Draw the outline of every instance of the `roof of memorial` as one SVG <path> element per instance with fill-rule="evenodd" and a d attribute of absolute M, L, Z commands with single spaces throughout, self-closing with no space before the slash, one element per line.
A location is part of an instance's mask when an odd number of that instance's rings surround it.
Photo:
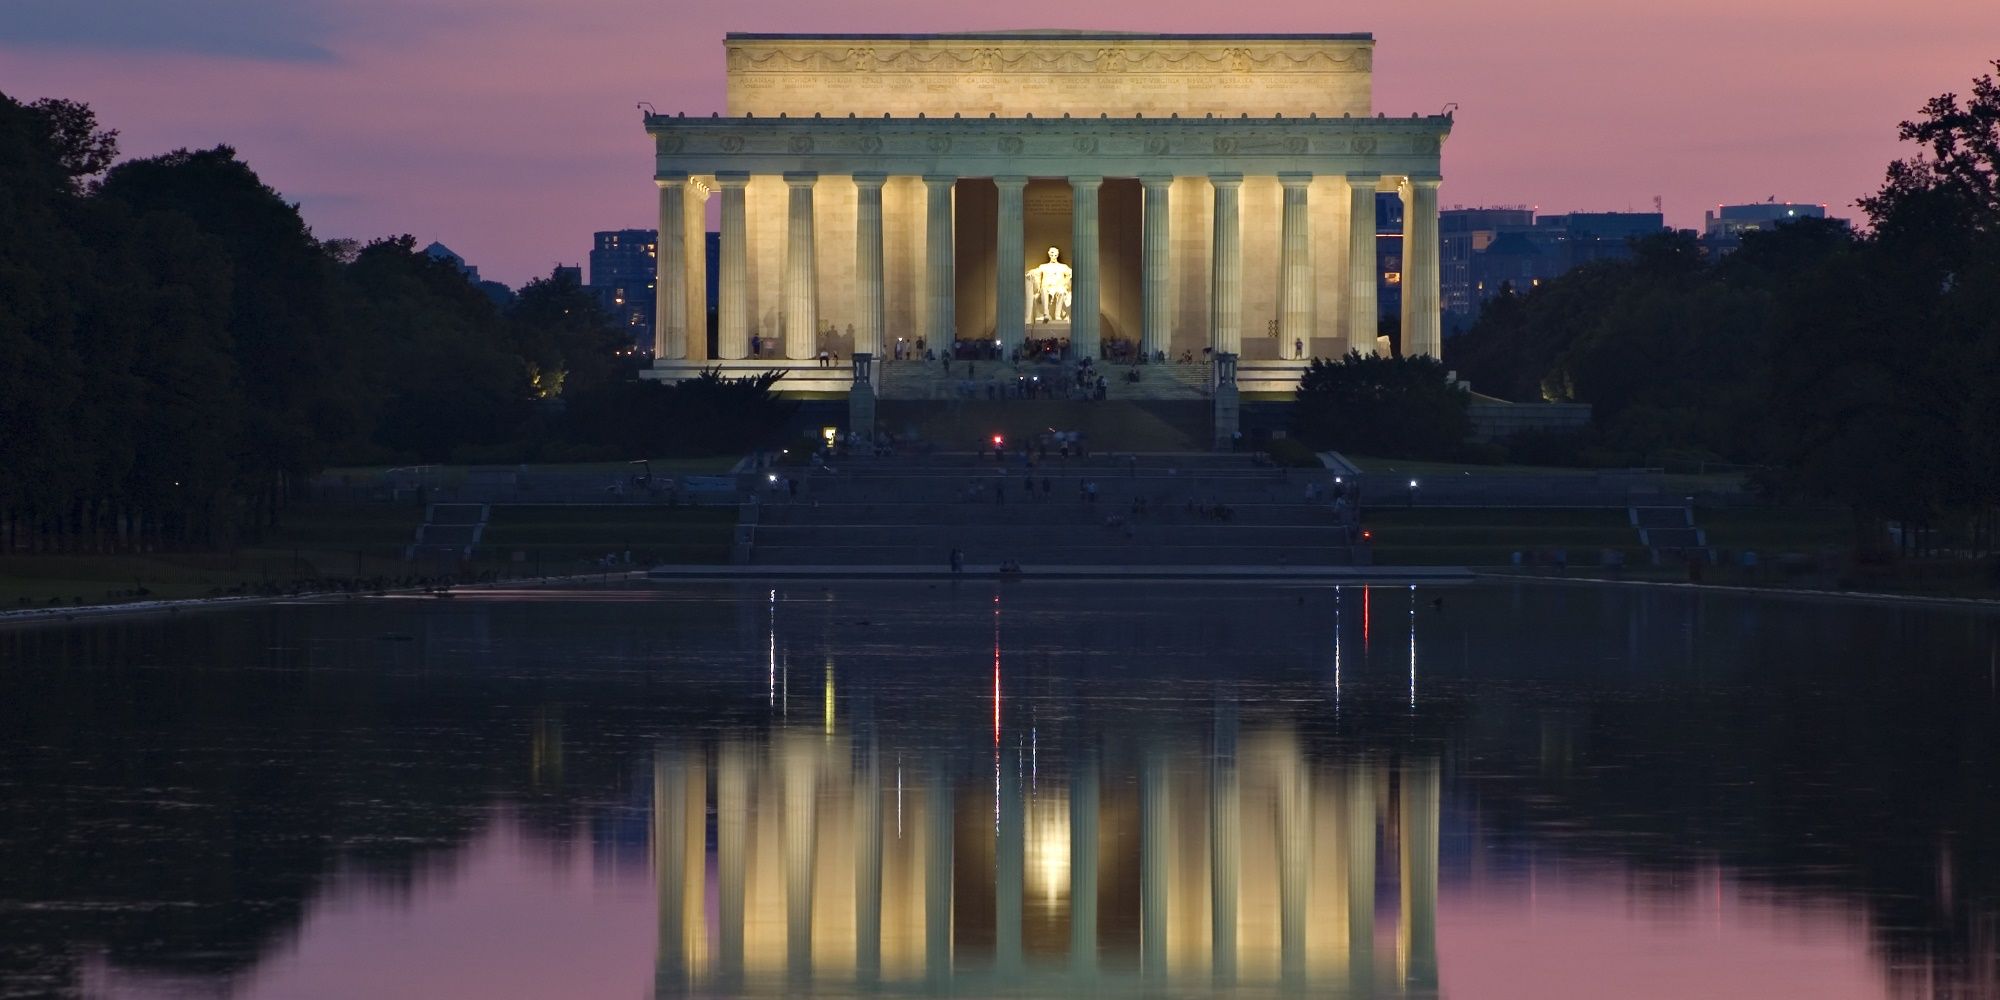
<path fill-rule="evenodd" d="M 1075 29 L 1022 29 L 1018 30 L 929 33 L 783 33 L 728 32 L 725 41 L 858 41 L 881 40 L 917 41 L 931 40 L 968 41 L 1051 40 L 1084 41 L 1098 40 L 1115 41 L 1150 40 L 1199 42 L 1226 41 L 1373 41 L 1372 33 L 1167 33 Z"/>

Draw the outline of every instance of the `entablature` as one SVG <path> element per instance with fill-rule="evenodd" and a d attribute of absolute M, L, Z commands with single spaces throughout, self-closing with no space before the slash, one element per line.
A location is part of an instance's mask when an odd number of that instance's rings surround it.
<path fill-rule="evenodd" d="M 1009 176 L 1104 176 L 1311 173 L 1322 176 L 1351 173 L 1438 177 L 1442 145 L 1451 131 L 1451 115 L 1409 117 L 1135 118 L 835 118 L 647 116 L 645 126 L 656 142 L 656 175 L 812 171 L 824 174 L 881 173 L 896 175 Z"/>

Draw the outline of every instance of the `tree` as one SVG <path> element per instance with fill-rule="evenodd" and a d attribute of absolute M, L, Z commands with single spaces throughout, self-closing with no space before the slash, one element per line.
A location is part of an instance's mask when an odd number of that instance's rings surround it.
<path fill-rule="evenodd" d="M 539 395 L 550 399 L 575 391 L 589 391 L 614 381 L 623 381 L 633 377 L 636 361 L 620 361 L 619 350 L 631 346 L 631 340 L 601 307 L 596 297 L 579 284 L 571 273 L 558 268 L 547 278 L 534 280 L 522 288 L 507 315 L 514 325 L 517 347 L 529 364 Z"/>
<path fill-rule="evenodd" d="M 1974 78 L 1971 97 L 1962 104 L 1957 94 L 1947 93 L 1927 101 L 1919 118 L 1899 124 L 1899 139 L 1920 144 L 1918 155 L 1890 163 L 1882 189 L 1859 202 L 1885 237 L 1893 238 L 1905 232 L 1923 233 L 1919 226 L 1943 225 L 1946 232 L 1991 234 L 2000 227 L 2000 84 L 1989 74 Z"/>
<path fill-rule="evenodd" d="M 203 150 L 179 150 L 162 156 L 118 164 L 98 187 L 99 196 L 140 216 L 156 212 L 179 213 L 219 246 L 229 263 L 231 300 L 227 326 L 234 364 L 240 374 L 247 404 L 236 435 L 241 491 L 253 500 L 245 527 L 251 531 L 275 523 L 285 500 L 299 492 L 340 443 L 353 437 L 363 421 L 345 347 L 336 324 L 333 260 L 312 236 L 296 208 L 268 186 L 226 145 Z"/>
<path fill-rule="evenodd" d="M 528 415 L 531 399 L 527 365 L 514 349 L 506 323 L 497 308 L 454 267 L 423 254 L 409 235 L 374 242 L 352 252 L 341 274 L 342 324 L 355 357 L 356 387 L 373 422 L 353 445 L 371 444 L 396 460 L 448 461 L 459 448 L 489 446 L 511 439 Z"/>
<path fill-rule="evenodd" d="M 1445 365 L 1432 357 L 1388 358 L 1351 353 L 1334 361 L 1314 359 L 1300 380 L 1293 416 L 1293 433 L 1312 447 L 1359 451 L 1385 457 L 1452 458 L 1469 434 L 1468 394 L 1446 380 Z"/>
<path fill-rule="evenodd" d="M 72 193 L 81 193 L 87 180 L 105 172 L 116 159 L 118 131 L 99 128 L 94 110 L 86 104 L 62 99 L 46 98 L 27 105 L 28 109 L 38 121 L 57 163 L 69 178 Z"/>

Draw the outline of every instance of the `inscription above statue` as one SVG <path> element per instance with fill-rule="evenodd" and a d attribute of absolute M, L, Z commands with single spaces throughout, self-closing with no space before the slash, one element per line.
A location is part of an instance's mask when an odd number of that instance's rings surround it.
<path fill-rule="evenodd" d="M 1027 320 L 1029 324 L 1052 322 L 1066 322 L 1070 319 L 1072 271 L 1070 266 L 1060 263 L 1059 248 L 1051 247 L 1047 251 L 1047 261 L 1027 271 L 1026 276 L 1027 304 Z"/>

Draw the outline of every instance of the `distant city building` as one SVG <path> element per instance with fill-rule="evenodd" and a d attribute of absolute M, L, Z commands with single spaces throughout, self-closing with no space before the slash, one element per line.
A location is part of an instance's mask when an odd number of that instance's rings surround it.
<path fill-rule="evenodd" d="M 431 259 L 444 262 L 455 268 L 473 285 L 497 305 L 503 308 L 513 301 L 514 294 L 511 288 L 500 282 L 481 279 L 478 268 L 467 263 L 464 258 L 440 242 L 434 241 L 422 249 L 424 254 Z"/>
<path fill-rule="evenodd" d="M 621 325 L 643 351 L 650 354 L 654 343 L 654 332 L 656 261 L 658 233 L 650 228 L 595 232 L 593 247 L 589 255 L 589 288 L 598 298 L 602 307 Z"/>
<path fill-rule="evenodd" d="M 1613 212 L 1536 215 L 1532 207 L 1509 206 L 1448 209 L 1440 212 L 1440 292 L 1447 331 L 1458 332 L 1469 326 L 1483 303 L 1509 285 L 1521 295 L 1545 281 L 1591 261 L 1630 258 L 1632 240 L 1667 231 L 1662 213 Z"/>
<path fill-rule="evenodd" d="M 1519 206 L 1454 208 L 1440 212 L 1441 298 L 1446 316 L 1471 316 L 1477 313 L 1479 303 L 1489 296 L 1480 294 L 1483 287 L 1498 288 L 1498 283 L 1479 273 L 1478 263 L 1483 262 L 1483 254 L 1502 236 L 1518 236 L 1533 230 L 1534 214 L 1531 208 Z M 1533 246 L 1524 237 L 1517 242 Z"/>
<path fill-rule="evenodd" d="M 581 265 L 564 265 L 558 264 L 552 269 L 551 280 L 558 282 L 571 282 L 583 287 L 583 269 Z"/>
<path fill-rule="evenodd" d="M 1827 219 L 1825 204 L 1783 203 L 1772 200 L 1763 203 L 1718 205 L 1715 211 L 1706 212 L 1702 242 L 1705 249 L 1713 256 L 1727 255 L 1740 247 L 1743 234 L 1747 232 L 1767 231 L 1779 225 L 1804 219 Z"/>
<path fill-rule="evenodd" d="M 1662 213 L 1603 212 L 1595 213 L 1578 213 L 1536 217 L 1536 230 L 1546 236 L 1545 242 L 1561 246 L 1565 271 L 1592 261 L 1629 259 L 1632 255 L 1631 244 L 1633 240 L 1667 231 Z"/>
<path fill-rule="evenodd" d="M 432 241 L 422 252 L 431 259 L 447 263 L 454 267 L 472 283 L 477 284 L 480 280 L 478 268 L 467 264 L 464 258 L 440 242 Z"/>

